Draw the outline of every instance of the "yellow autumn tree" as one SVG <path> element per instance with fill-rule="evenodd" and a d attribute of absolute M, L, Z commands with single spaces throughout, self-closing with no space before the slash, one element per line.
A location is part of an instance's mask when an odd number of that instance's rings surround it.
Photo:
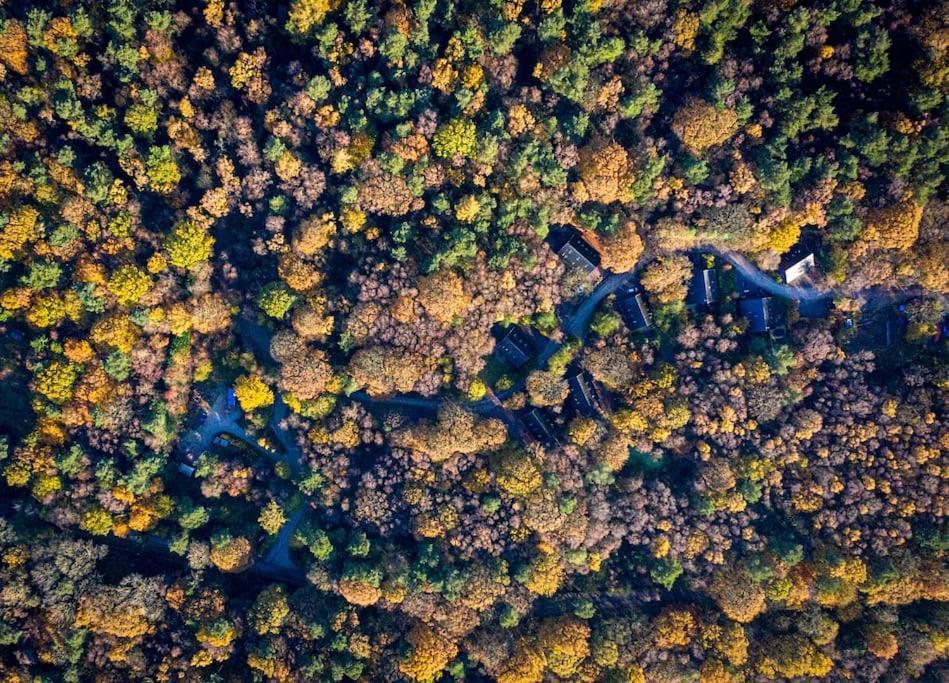
<path fill-rule="evenodd" d="M 428 371 L 424 358 L 397 348 L 376 345 L 363 348 L 356 352 L 351 359 L 348 367 L 350 375 L 357 386 L 365 387 L 367 393 L 375 396 L 396 393 L 405 393 L 411 391 L 415 385 Z"/>
<path fill-rule="evenodd" d="M 701 99 L 692 99 L 675 113 L 671 126 L 672 130 L 690 151 L 700 154 L 711 147 L 721 144 L 728 140 L 738 129 L 738 116 L 733 110 L 717 107 L 713 104 Z"/>
<path fill-rule="evenodd" d="M 417 300 L 425 310 L 428 315 L 442 323 L 449 323 L 458 315 L 462 313 L 469 304 L 471 299 L 465 288 L 463 279 L 454 271 L 444 267 L 432 274 L 419 279 Z"/>
<path fill-rule="evenodd" d="M 615 232 L 600 239 L 601 267 L 605 268 L 617 273 L 626 272 L 633 268 L 644 251 L 644 244 L 638 233 L 635 221 L 627 220 Z"/>
<path fill-rule="evenodd" d="M 911 201 L 907 201 L 871 210 L 867 215 L 864 236 L 867 240 L 879 243 L 884 248 L 900 250 L 908 249 L 913 246 L 918 238 L 920 225 L 923 213 L 923 206 Z"/>
<path fill-rule="evenodd" d="M 403 674 L 414 681 L 427 682 L 434 681 L 447 664 L 457 655 L 458 649 L 455 643 L 437 632 L 427 624 L 419 623 L 411 629 L 406 639 L 411 647 L 409 655 L 399 663 L 399 669 Z"/>
<path fill-rule="evenodd" d="M 287 519 L 286 515 L 280 506 L 275 500 L 270 500 L 262 509 L 258 519 L 258 523 L 265 532 L 270 535 L 274 535 L 278 533 L 281 527 L 286 523 Z"/>
<path fill-rule="evenodd" d="M 755 666 L 759 673 L 770 678 L 796 679 L 806 677 L 823 678 L 833 669 L 833 661 L 815 646 L 809 639 L 797 634 L 786 634 L 773 637 L 761 645 L 760 656 Z"/>
<path fill-rule="evenodd" d="M 736 567 L 728 567 L 718 572 L 715 577 L 708 592 L 729 619 L 741 623 L 749 623 L 766 609 L 766 598 L 764 590 L 746 571 Z"/>
<path fill-rule="evenodd" d="M 3 30 L 0 34 L 0 62 L 22 77 L 28 73 L 28 44 L 26 31 L 22 23 L 12 18 L 7 18 Z"/>
<path fill-rule="evenodd" d="M 274 401 L 274 395 L 272 390 L 265 384 L 261 378 L 256 375 L 245 375 L 237 379 L 234 385 L 234 391 L 243 411 L 252 411 L 258 408 L 272 405 Z"/>
<path fill-rule="evenodd" d="M 116 269 L 110 277 L 107 285 L 109 290 L 121 305 L 130 305 L 136 303 L 147 294 L 151 287 L 152 281 L 144 271 L 133 264 L 125 264 Z"/>
<path fill-rule="evenodd" d="M 437 419 L 433 424 L 424 422 L 394 433 L 392 441 L 395 445 L 425 454 L 435 462 L 441 462 L 457 454 L 470 454 L 498 448 L 506 441 L 507 431 L 503 422 L 493 418 L 487 419 L 478 417 L 449 401 L 439 411 Z"/>
<path fill-rule="evenodd" d="M 528 590 L 537 595 L 548 597 L 554 595 L 559 589 L 563 581 L 565 572 L 563 563 L 559 555 L 555 552 L 542 552 L 533 558 L 528 567 L 528 571 L 524 585 Z"/>
<path fill-rule="evenodd" d="M 174 266 L 185 269 L 191 268 L 207 260 L 213 252 L 214 239 L 204 227 L 191 220 L 186 220 L 178 223 L 174 226 L 164 245 L 169 260 Z"/>
<path fill-rule="evenodd" d="M 586 622 L 570 615 L 542 621 L 538 630 L 538 642 L 545 656 L 548 670 L 563 678 L 569 678 L 577 673 L 579 665 L 590 653 L 590 629 Z"/>
<path fill-rule="evenodd" d="M 227 534 L 213 539 L 210 554 L 210 561 L 222 572 L 234 573 L 242 571 L 250 565 L 252 560 L 252 546 L 249 540 L 241 536 L 236 537 Z"/>
<path fill-rule="evenodd" d="M 298 35 L 306 35 L 314 28 L 320 24 L 331 7 L 330 0 L 293 0 L 290 5 L 287 24 L 287 30 Z"/>
<path fill-rule="evenodd" d="M 497 678 L 498 683 L 540 683 L 543 679 L 546 662 L 543 654 L 540 649 L 521 640 L 515 647 L 514 654 L 503 664 L 502 669 Z"/>
<path fill-rule="evenodd" d="M 72 397 L 72 390 L 80 371 L 80 366 L 70 362 L 54 361 L 36 373 L 35 385 L 38 392 L 54 403 L 63 404 L 69 401 Z"/>
<path fill-rule="evenodd" d="M 39 214 L 37 210 L 31 207 L 21 207 L 12 213 L 6 222 L 0 229 L 0 258 L 11 260 L 15 254 L 27 244 L 41 237 L 41 227 L 39 221 Z"/>
<path fill-rule="evenodd" d="M 692 271 L 692 264 L 686 256 L 664 256 L 648 266 L 643 273 L 641 280 L 641 284 L 646 291 L 653 295 L 658 303 L 670 303 L 685 300 L 687 293 L 687 284 Z"/>

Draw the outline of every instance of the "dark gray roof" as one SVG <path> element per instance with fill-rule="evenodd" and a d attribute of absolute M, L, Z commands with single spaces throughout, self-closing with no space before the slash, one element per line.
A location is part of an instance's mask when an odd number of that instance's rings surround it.
<path fill-rule="evenodd" d="M 569 399 L 574 408 L 581 414 L 590 417 L 598 413 L 597 400 L 592 384 L 583 372 L 578 372 L 567 379 L 570 392 Z"/>
<path fill-rule="evenodd" d="M 557 252 L 560 257 L 571 267 L 580 269 L 588 274 L 594 271 L 599 264 L 600 260 L 599 253 L 587 242 L 578 234 L 574 234 Z"/>
<path fill-rule="evenodd" d="M 688 291 L 687 303 L 694 306 L 711 305 L 717 301 L 719 289 L 717 269 L 713 268 L 709 269 L 696 266 L 693 272 L 693 276 Z"/>
<path fill-rule="evenodd" d="M 534 351 L 533 345 L 529 337 L 525 334 L 521 328 L 515 325 L 510 327 L 496 345 L 496 349 L 505 361 L 515 369 L 518 369 L 526 364 L 532 356 Z"/>
<path fill-rule="evenodd" d="M 533 408 L 524 415 L 522 420 L 530 434 L 536 439 L 547 445 L 552 445 L 556 443 L 556 438 L 549 422 L 543 412 L 537 408 Z"/>
<path fill-rule="evenodd" d="M 759 287 L 740 273 L 737 274 L 737 287 L 740 294 L 741 298 L 754 298 L 762 296 L 765 293 Z"/>
<path fill-rule="evenodd" d="M 752 298 L 739 301 L 739 307 L 742 315 L 749 320 L 749 331 L 756 333 L 764 333 L 783 324 L 776 301 L 771 297 Z"/>
<path fill-rule="evenodd" d="M 641 292 L 618 299 L 617 305 L 624 322 L 631 331 L 635 332 L 647 329 L 652 325 L 651 316 L 644 297 Z"/>

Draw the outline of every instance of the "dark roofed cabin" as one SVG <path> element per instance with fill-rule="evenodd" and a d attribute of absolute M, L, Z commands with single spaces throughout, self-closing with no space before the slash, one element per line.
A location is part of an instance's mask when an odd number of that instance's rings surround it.
<path fill-rule="evenodd" d="M 687 299 L 687 304 L 691 306 L 711 306 L 718 301 L 719 288 L 717 268 L 705 268 L 698 264 L 696 264 L 690 284 Z"/>
<path fill-rule="evenodd" d="M 573 234 L 563 245 L 557 252 L 558 256 L 563 259 L 569 267 L 581 270 L 588 275 L 596 270 L 600 262 L 600 256 L 596 249 L 587 242 L 578 234 Z"/>
<path fill-rule="evenodd" d="M 511 326 L 505 333 L 497 344 L 496 349 L 503 359 L 514 369 L 518 369 L 524 366 L 532 357 L 534 350 L 533 344 L 528 336 L 517 326 Z"/>
<path fill-rule="evenodd" d="M 749 320 L 749 331 L 756 333 L 764 333 L 782 326 L 781 316 L 775 300 L 769 296 L 760 298 L 741 300 L 739 306 L 742 315 Z"/>
<path fill-rule="evenodd" d="M 651 315 L 645 301 L 643 294 L 638 292 L 619 299 L 617 305 L 623 320 L 627 327 L 633 332 L 637 332 L 649 329 L 652 325 Z"/>
<path fill-rule="evenodd" d="M 530 435 L 545 445 L 550 446 L 556 444 L 556 438 L 549 422 L 541 410 L 537 408 L 533 408 L 523 416 L 522 420 Z"/>
<path fill-rule="evenodd" d="M 599 413 L 598 403 L 593 386 L 583 372 L 579 372 L 567 379 L 570 392 L 569 399 L 571 403 L 578 413 L 587 417 L 591 417 Z"/>

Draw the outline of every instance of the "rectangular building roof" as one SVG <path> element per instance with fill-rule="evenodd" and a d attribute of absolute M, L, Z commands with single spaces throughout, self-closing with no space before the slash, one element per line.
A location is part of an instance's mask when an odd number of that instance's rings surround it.
<path fill-rule="evenodd" d="M 568 385 L 570 391 L 569 400 L 578 413 L 588 417 L 592 417 L 598 413 L 597 400 L 593 387 L 589 380 L 584 373 L 578 372 L 567 379 Z"/>
<path fill-rule="evenodd" d="M 529 361 L 533 354 L 534 350 L 533 344 L 530 339 L 519 327 L 515 325 L 509 328 L 498 342 L 496 346 L 496 350 L 506 362 L 515 369 L 521 368 Z"/>
<path fill-rule="evenodd" d="M 599 264 L 600 260 L 599 252 L 587 242 L 578 234 L 574 234 L 557 252 L 560 257 L 566 262 L 569 267 L 578 269 L 588 274 L 593 272 Z"/>
<path fill-rule="evenodd" d="M 637 293 L 618 300 L 617 305 L 624 322 L 631 331 L 636 332 L 650 328 L 652 324 L 651 316 L 644 297 L 641 293 Z"/>
<path fill-rule="evenodd" d="M 556 438 L 549 422 L 541 410 L 537 408 L 533 408 L 524 415 L 522 420 L 530 434 L 536 439 L 547 445 L 551 445 L 556 443 Z"/>
<path fill-rule="evenodd" d="M 771 297 L 752 298 L 739 301 L 739 308 L 743 316 L 749 320 L 749 331 L 756 333 L 763 333 L 781 325 L 782 322 L 776 301 Z"/>
<path fill-rule="evenodd" d="M 693 272 L 693 276 L 689 287 L 687 303 L 693 306 L 708 306 L 714 303 L 718 300 L 719 287 L 718 280 L 717 269 L 713 268 L 709 269 L 696 266 Z"/>

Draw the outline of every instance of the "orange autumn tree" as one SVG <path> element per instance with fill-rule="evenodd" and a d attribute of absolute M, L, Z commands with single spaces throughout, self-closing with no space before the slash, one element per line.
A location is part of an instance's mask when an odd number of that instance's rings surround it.
<path fill-rule="evenodd" d="M 634 220 L 627 220 L 614 232 L 599 239 L 599 249 L 601 257 L 601 267 L 605 268 L 617 273 L 626 272 L 632 269 L 638 261 L 644 250 L 644 244 L 637 231 L 637 226 Z"/>
<path fill-rule="evenodd" d="M 631 187 L 634 180 L 631 161 L 626 150 L 618 144 L 611 142 L 599 141 L 580 150 L 578 168 L 580 179 L 574 186 L 574 195 L 581 201 L 591 201 L 606 204 L 631 201 L 632 197 Z"/>

